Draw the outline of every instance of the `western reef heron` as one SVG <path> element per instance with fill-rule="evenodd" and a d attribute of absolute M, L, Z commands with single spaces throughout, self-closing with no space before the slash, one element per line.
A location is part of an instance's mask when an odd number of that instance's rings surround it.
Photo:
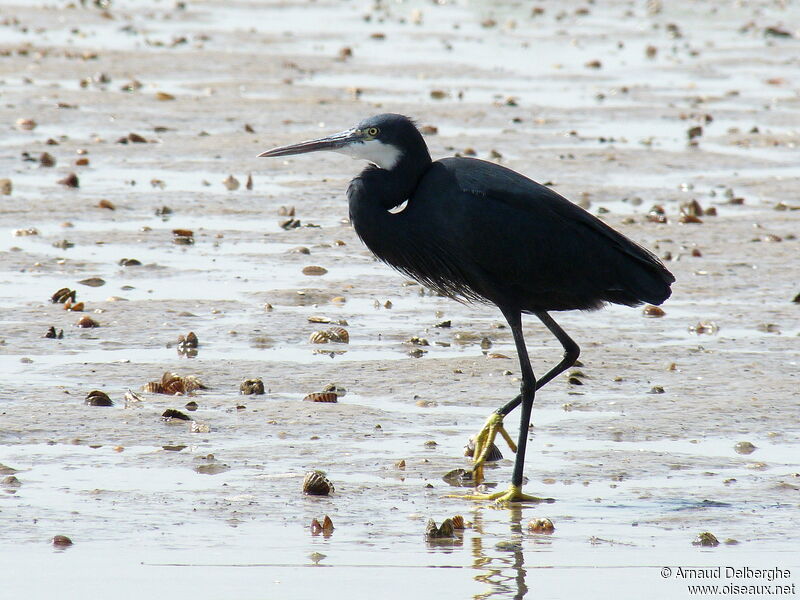
<path fill-rule="evenodd" d="M 674 278 L 657 257 L 552 190 L 500 165 L 472 158 L 454 157 L 433 161 L 421 133 L 409 118 L 396 114 L 382 114 L 365 119 L 352 128 L 331 136 L 267 150 L 260 157 L 276 157 L 319 151 L 333 151 L 369 161 L 369 165 L 350 182 L 347 193 L 351 221 L 358 236 L 377 258 L 440 294 L 462 302 L 478 302 L 496 305 L 509 323 L 518 355 L 522 378 L 519 395 L 492 414 L 477 437 L 473 456 L 476 487 L 483 479 L 483 466 L 497 434 L 501 434 L 516 453 L 510 489 L 498 493 L 469 495 L 465 498 L 504 501 L 538 500 L 522 492 L 524 460 L 531 412 L 536 391 L 576 362 L 580 348 L 549 315 L 550 311 L 595 310 L 608 303 L 636 306 L 642 303 L 661 304 L 670 296 Z M 536 380 L 523 337 L 522 314 L 534 314 L 563 346 L 564 354 L 559 363 Z M 517 445 L 503 427 L 503 418 L 522 404 Z"/>

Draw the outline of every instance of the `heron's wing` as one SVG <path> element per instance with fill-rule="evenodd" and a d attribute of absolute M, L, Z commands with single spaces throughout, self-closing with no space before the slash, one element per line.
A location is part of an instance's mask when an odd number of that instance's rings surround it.
<path fill-rule="evenodd" d="M 654 255 L 553 191 L 515 172 L 495 164 L 471 159 L 446 159 L 443 163 L 461 193 L 459 205 L 448 207 L 452 218 L 458 221 L 465 237 L 458 250 L 493 279 L 493 286 L 508 285 L 519 297 L 536 294 L 554 297 L 554 305 L 593 308 L 606 301 L 634 304 L 644 301 L 661 303 L 669 294 L 669 283 L 675 280 Z"/>

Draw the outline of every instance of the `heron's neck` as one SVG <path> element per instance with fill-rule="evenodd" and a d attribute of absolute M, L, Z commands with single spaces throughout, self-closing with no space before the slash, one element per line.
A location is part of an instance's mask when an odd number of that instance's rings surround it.
<path fill-rule="evenodd" d="M 394 215 L 388 211 L 398 206 L 412 197 L 422 177 L 432 163 L 426 151 L 424 157 L 412 163 L 404 156 L 392 170 L 386 170 L 371 166 L 363 170 L 351 183 L 348 189 L 350 217 L 356 231 L 367 246 L 382 258 L 380 247 L 390 243 L 397 236 L 403 236 L 402 225 L 397 218 L 400 214 Z"/>

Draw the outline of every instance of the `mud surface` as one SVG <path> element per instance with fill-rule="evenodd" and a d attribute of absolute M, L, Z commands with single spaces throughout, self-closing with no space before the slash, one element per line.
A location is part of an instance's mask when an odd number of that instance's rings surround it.
<path fill-rule="evenodd" d="M 11 195 L 0 195 L 0 464 L 0 504 L 4 593 L 9 597 L 248 598 L 366 597 L 513 598 L 642 597 L 687 598 L 686 581 L 661 579 L 665 565 L 740 565 L 789 568 L 798 582 L 800 375 L 799 239 L 800 46 L 796 3 L 543 2 L 541 15 L 526 3 L 412 2 L 129 2 L 0 2 L 0 178 L 11 179 Z M 347 222 L 345 183 L 361 167 L 336 154 L 266 161 L 254 157 L 266 148 L 340 130 L 378 112 L 402 112 L 439 131 L 427 136 L 433 157 L 473 152 L 548 184 L 665 258 L 678 281 L 660 319 L 623 307 L 554 316 L 582 347 L 582 385 L 569 384 L 567 373 L 537 395 L 526 466 L 527 490 L 557 502 L 506 510 L 451 497 L 442 474 L 469 465 L 461 447 L 492 410 L 516 394 L 519 371 L 510 334 L 495 308 L 462 306 L 431 294 L 372 259 Z M 561 357 L 558 343 L 532 318 L 525 327 L 535 370 L 541 374 Z M 190 398 L 142 392 L 166 370 L 196 376 L 209 387 Z M 424 541 L 425 522 L 457 514 L 472 524 L 456 541 L 431 545 Z M 331 325 L 308 322 L 314 316 L 346 321 L 350 344 L 311 344 L 308 336 Z M 337 488 L 329 498 L 301 494 L 302 475 L 309 469 L 324 469 Z M 301 400 L 333 381 L 348 390 L 334 405 Z M 694 199 L 718 214 L 681 224 L 679 206 Z M 49 297 L 63 286 L 75 290 L 85 312 L 66 311 Z M 264 396 L 239 396 L 240 381 L 259 376 L 268 390 Z M 702 530 L 739 543 L 710 548 L 691 546 Z M 200 338 L 196 357 L 179 354 L 176 340 L 192 330 Z M 488 480 L 506 486 L 512 466 L 508 450 Z M 308 525 L 328 514 L 337 528 L 330 537 L 312 535 Z M 552 535 L 529 533 L 528 520 L 546 516 L 556 524 Z M 107 392 L 114 407 L 86 406 L 83 398 L 94 388 Z M 189 414 L 195 423 L 160 419 L 169 407 Z M 175 244 L 173 229 L 192 230 L 194 244 Z M 55 551 L 49 540 L 59 533 L 75 545 Z M 73 326 L 85 314 L 101 325 L 88 330 Z M 665 224 L 646 217 L 656 204 L 664 207 Z M 77 189 L 57 183 L 72 172 L 79 178 Z M 292 205 L 300 227 L 283 229 Z M 328 269 L 322 277 L 302 274 L 311 265 Z M 738 442 L 752 442 L 755 452 L 738 454 Z M 124 400 L 127 389 L 141 394 L 141 401 Z M 64 339 L 42 337 L 52 325 Z M 78 282 L 101 277 L 99 288 Z M 57 165 L 41 166 L 46 151 Z"/>

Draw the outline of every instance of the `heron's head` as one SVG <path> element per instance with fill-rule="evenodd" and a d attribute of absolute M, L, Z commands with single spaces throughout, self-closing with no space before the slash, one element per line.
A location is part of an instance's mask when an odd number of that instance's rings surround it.
<path fill-rule="evenodd" d="M 352 128 L 326 137 L 272 149 L 258 155 L 262 157 L 273 157 L 299 154 L 317 151 L 332 151 L 348 155 L 353 158 L 367 160 L 382 169 L 391 170 L 405 157 L 423 157 L 430 161 L 426 144 L 413 122 L 406 116 L 395 114 L 382 114 L 365 119 Z"/>

